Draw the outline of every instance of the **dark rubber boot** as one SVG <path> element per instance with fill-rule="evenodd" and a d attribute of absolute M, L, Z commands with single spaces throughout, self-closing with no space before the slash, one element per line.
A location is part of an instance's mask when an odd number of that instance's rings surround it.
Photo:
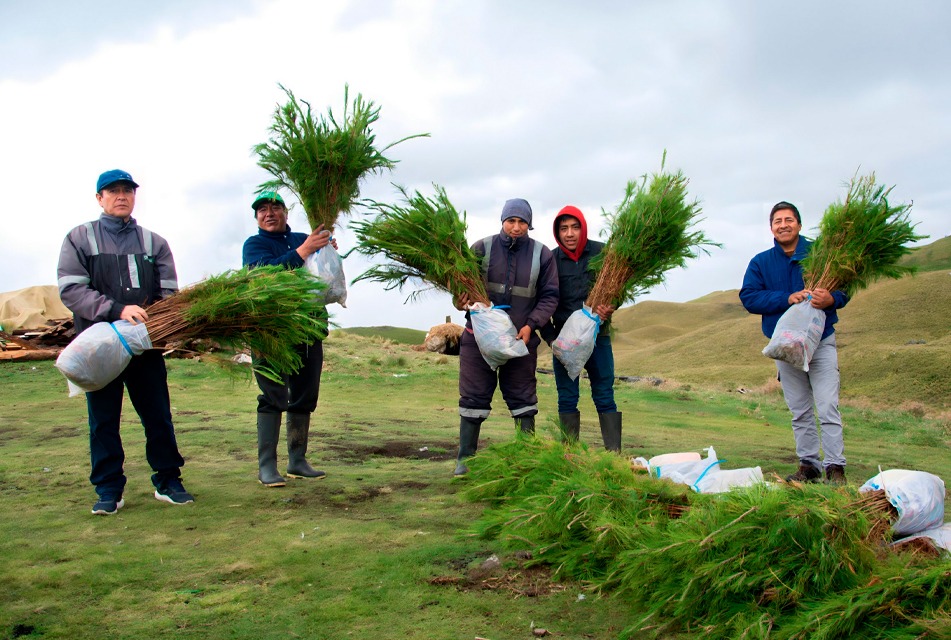
<path fill-rule="evenodd" d="M 523 434 L 530 435 L 534 435 L 535 431 L 535 415 L 530 416 L 526 416 L 514 418 L 516 425 L 521 431 Z"/>
<path fill-rule="evenodd" d="M 460 422 L 460 441 L 459 452 L 457 458 L 457 465 L 454 471 L 455 476 L 465 475 L 469 470 L 464 461 L 477 452 L 480 429 L 484 418 L 475 418 L 461 417 Z"/>
<path fill-rule="evenodd" d="M 577 442 L 580 436 L 580 412 L 572 413 L 560 413 L 559 416 L 563 441 L 572 443 Z"/>
<path fill-rule="evenodd" d="M 288 454 L 288 460 L 287 475 L 296 478 L 322 478 L 326 476 L 325 472 L 313 469 L 307 461 L 305 457 L 307 451 L 311 414 L 301 414 L 287 413 L 286 419 Z"/>
<path fill-rule="evenodd" d="M 612 412 L 610 413 L 599 413 L 599 421 L 604 445 L 606 450 L 620 452 L 621 448 L 622 430 L 622 412 Z"/>
<path fill-rule="evenodd" d="M 279 475 L 277 468 L 277 447 L 280 433 L 281 419 L 281 413 L 257 413 L 258 452 L 259 470 L 259 480 L 265 487 L 283 487 L 286 483 L 285 478 Z"/>

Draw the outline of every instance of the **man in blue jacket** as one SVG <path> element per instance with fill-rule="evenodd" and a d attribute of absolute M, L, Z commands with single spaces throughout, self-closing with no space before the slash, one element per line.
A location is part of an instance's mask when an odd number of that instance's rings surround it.
<path fill-rule="evenodd" d="M 287 476 L 299 478 L 324 478 L 325 472 L 312 468 L 305 457 L 308 445 L 311 416 L 317 407 L 323 358 L 322 341 L 295 346 L 303 364 L 300 370 L 286 377 L 279 383 L 254 373 L 261 393 L 258 397 L 257 418 L 259 473 L 259 481 L 266 487 L 282 487 L 287 483 L 277 470 L 277 449 L 283 412 L 287 412 L 286 422 L 288 457 Z M 244 242 L 242 264 L 250 267 L 270 265 L 293 269 L 303 266 L 307 258 L 332 242 L 331 235 L 322 225 L 308 234 L 292 231 L 287 222 L 287 208 L 281 195 L 270 190 L 259 194 L 251 204 L 259 231 Z"/>
<path fill-rule="evenodd" d="M 532 434 L 535 428 L 535 416 L 538 412 L 536 388 L 537 348 L 541 341 L 536 332 L 548 323 L 558 303 L 558 275 L 550 250 L 527 235 L 532 226 L 532 210 L 527 200 L 516 198 L 505 202 L 501 214 L 502 228 L 500 233 L 475 242 L 471 248 L 482 259 L 482 271 L 491 303 L 496 306 L 505 306 L 520 339 L 524 341 L 529 351 L 528 355 L 508 360 L 495 371 L 488 365 L 478 348 L 469 319 L 460 341 L 460 377 L 459 382 L 460 444 L 455 475 L 463 475 L 469 472 L 464 460 L 476 453 L 481 425 L 490 414 L 492 397 L 498 385 L 511 414 L 521 431 Z M 469 301 L 464 294 L 455 303 L 459 310 L 467 308 Z"/>
<path fill-rule="evenodd" d="M 604 244 L 588 239 L 587 225 L 583 213 L 576 207 L 568 204 L 559 211 L 553 222 L 553 232 L 558 246 L 552 252 L 558 273 L 559 289 L 559 301 L 551 322 L 542 329 L 542 337 L 550 344 L 556 339 L 570 316 L 582 307 L 596 280 L 596 273 L 590 270 L 590 261 L 602 252 Z M 593 310 L 602 321 L 592 354 L 584 366 L 589 378 L 592 398 L 598 414 L 603 443 L 607 450 L 621 451 L 622 415 L 617 409 L 614 396 L 614 359 L 610 336 L 610 318 L 614 311 L 612 306 L 603 305 Z M 578 405 L 580 393 L 580 377 L 572 380 L 561 361 L 553 355 L 553 370 L 557 388 L 559 417 L 565 439 L 576 442 L 580 435 L 581 420 Z"/>
<path fill-rule="evenodd" d="M 838 320 L 836 310 L 845 306 L 849 299 L 844 292 L 821 289 L 806 290 L 800 263 L 810 250 L 811 242 L 799 235 L 802 227 L 800 212 L 793 204 L 781 200 L 770 211 L 770 223 L 774 241 L 774 247 L 757 255 L 749 263 L 740 292 L 740 300 L 748 312 L 762 315 L 762 329 L 767 338 L 771 338 L 778 320 L 793 305 L 808 299 L 812 307 L 825 310 L 825 324 L 821 339 L 806 372 L 788 363 L 778 360 L 776 364 L 786 403 L 792 414 L 792 426 L 800 468 L 786 480 L 812 483 L 821 478 L 824 467 L 827 482 L 840 484 L 845 482 L 845 464 L 842 423 L 838 406 L 840 381 L 834 325 Z M 824 456 L 820 465 L 820 441 Z M 822 433 L 817 429 L 817 416 Z"/>
<path fill-rule="evenodd" d="M 76 335 L 96 323 L 123 320 L 136 324 L 149 320 L 145 307 L 179 290 L 173 255 L 165 239 L 138 225 L 132 216 L 138 185 L 127 172 L 116 169 L 102 173 L 98 178 L 96 198 L 103 212 L 99 219 L 76 227 L 69 232 L 62 246 L 58 264 L 58 288 L 63 303 L 73 312 Z M 124 453 L 120 433 L 120 421 L 125 389 L 142 423 L 146 439 L 146 458 L 153 471 L 154 498 L 175 505 L 191 504 L 195 499 L 182 485 L 180 468 L 185 464 L 177 445 L 172 419 L 166 369 L 161 350 L 151 349 L 133 357 L 121 375 L 102 389 L 86 393 L 92 471 L 89 478 L 99 496 L 91 511 L 97 515 L 112 515 L 124 506 Z"/>

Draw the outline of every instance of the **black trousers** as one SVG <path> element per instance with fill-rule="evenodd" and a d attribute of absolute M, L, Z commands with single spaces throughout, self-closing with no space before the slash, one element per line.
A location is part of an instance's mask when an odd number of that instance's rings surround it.
<path fill-rule="evenodd" d="M 286 412 L 302 414 L 314 412 L 317 406 L 323 358 L 322 342 L 317 340 L 314 344 L 298 344 L 295 349 L 301 358 L 303 365 L 297 372 L 283 377 L 281 382 L 275 382 L 255 372 L 255 377 L 261 392 L 258 398 L 258 413 L 281 413 Z"/>
<path fill-rule="evenodd" d="M 170 479 L 179 479 L 184 460 L 178 450 L 172 421 L 165 363 L 160 351 L 149 350 L 140 355 L 134 356 L 122 374 L 103 389 L 86 393 L 90 432 L 91 473 L 90 479 L 100 497 L 122 495 L 126 481 L 123 469 L 124 452 L 119 431 L 124 389 L 128 390 L 130 400 L 144 427 L 146 439 L 146 458 L 153 471 L 152 482 L 159 489 Z"/>

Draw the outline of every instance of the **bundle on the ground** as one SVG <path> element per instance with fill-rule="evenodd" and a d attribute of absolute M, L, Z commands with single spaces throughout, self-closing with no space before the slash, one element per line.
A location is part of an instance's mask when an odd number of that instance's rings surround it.
<path fill-rule="evenodd" d="M 282 187 L 294 193 L 301 202 L 313 231 L 322 226 L 332 233 L 339 214 L 351 212 L 359 197 L 361 180 L 370 174 L 392 169 L 396 162 L 384 155 L 387 150 L 405 140 L 427 134 L 409 136 L 378 150 L 372 127 L 379 117 L 380 107 L 358 95 L 350 105 L 349 90 L 345 85 L 343 117 L 338 121 L 330 108 L 325 116 L 312 114 L 310 103 L 296 98 L 292 91 L 282 86 L 288 98 L 288 102 L 275 108 L 269 141 L 255 146 L 252 151 L 258 156 L 258 164 L 272 174 L 275 178 L 259 185 L 260 190 L 276 190 Z M 334 247 L 328 247 L 314 255 L 306 267 L 319 276 L 318 265 L 312 263 L 318 259 L 331 261 L 321 271 L 340 275 L 333 280 L 326 301 L 346 304 L 346 290 L 342 262 Z"/>
<path fill-rule="evenodd" d="M 911 204 L 890 205 L 888 198 L 893 188 L 877 184 L 873 174 L 853 177 L 844 201 L 831 204 L 826 210 L 818 227 L 818 234 L 807 255 L 801 262 L 803 279 L 807 290 L 824 289 L 831 291 L 841 290 L 850 296 L 878 279 L 899 278 L 914 271 L 913 267 L 898 265 L 900 258 L 911 251 L 908 244 L 926 237 L 915 233 L 909 214 Z M 811 307 L 811 301 L 807 300 L 792 306 L 780 319 L 770 341 L 762 353 L 771 358 L 781 360 L 808 371 L 809 363 L 821 339 L 825 323 L 825 311 Z"/>
<path fill-rule="evenodd" d="M 899 563 L 883 544 L 891 513 L 873 509 L 852 489 L 823 486 L 755 486 L 715 495 L 692 494 L 686 488 L 630 472 L 620 459 L 576 445 L 520 439 L 480 451 L 470 462 L 468 498 L 487 502 L 487 509 L 473 529 L 481 535 L 499 540 L 503 546 L 531 550 L 536 560 L 553 565 L 560 576 L 587 581 L 591 588 L 629 603 L 632 623 L 623 637 L 663 636 L 680 631 L 716 638 L 850 638 L 942 637 L 951 627 L 951 570 L 946 563 L 918 555 L 903 554 Z"/>
<path fill-rule="evenodd" d="M 598 276 L 581 310 L 576 311 L 567 321 L 559 336 L 552 344 L 553 352 L 565 366 L 571 379 L 577 378 L 594 347 L 599 321 L 594 313 L 600 305 L 610 305 L 617 308 L 664 281 L 665 273 L 673 268 L 685 266 L 687 259 L 696 257 L 699 251 L 707 252 L 705 246 L 718 246 L 693 227 L 700 221 L 701 208 L 697 201 L 688 202 L 687 179 L 681 171 L 674 173 L 664 172 L 663 161 L 661 171 L 649 177 L 645 175 L 638 181 L 628 181 L 623 199 L 613 213 L 603 212 L 608 224 L 609 237 L 601 254 L 592 261 L 592 269 L 597 270 Z"/>
<path fill-rule="evenodd" d="M 517 332 L 508 315 L 491 305 L 483 277 L 480 257 L 472 251 L 466 240 L 465 212 L 459 213 L 442 187 L 435 185 L 435 195 L 427 198 L 418 191 L 411 195 L 403 188 L 399 188 L 405 204 L 371 203 L 371 209 L 377 213 L 372 220 L 356 221 L 350 224 L 358 239 L 356 251 L 372 258 L 382 256 L 387 262 L 373 266 L 353 281 L 370 280 L 384 283 L 386 289 L 401 289 L 408 284 L 428 286 L 410 293 L 408 299 L 414 299 L 422 293 L 433 289 L 448 292 L 456 299 L 465 293 L 471 303 L 470 312 L 474 336 L 487 363 L 494 369 L 510 358 L 528 354 L 524 342 L 517 338 Z"/>

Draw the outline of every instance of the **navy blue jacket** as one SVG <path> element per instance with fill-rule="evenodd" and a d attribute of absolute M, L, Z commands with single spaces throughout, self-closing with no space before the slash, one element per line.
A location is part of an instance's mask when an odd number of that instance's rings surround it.
<path fill-rule="evenodd" d="M 289 225 L 284 233 L 275 233 L 260 229 L 257 235 L 249 237 L 243 245 L 242 258 L 242 265 L 251 267 L 262 266 L 283 266 L 290 269 L 299 268 L 304 265 L 304 261 L 296 250 L 307 239 L 308 234 L 292 232 Z"/>
<path fill-rule="evenodd" d="M 802 275 L 801 262 L 808 253 L 813 242 L 800 236 L 796 249 L 792 256 L 787 256 L 781 246 L 774 240 L 773 248 L 756 255 L 749 263 L 739 295 L 744 308 L 750 313 L 762 315 L 762 329 L 765 336 L 771 338 L 778 320 L 790 306 L 788 299 L 791 294 L 803 290 L 805 286 Z M 832 295 L 835 301 L 834 305 L 824 310 L 826 315 L 825 327 L 822 335 L 823 339 L 834 333 L 834 325 L 838 319 L 836 310 L 847 305 L 849 298 L 843 291 L 833 291 Z"/>

